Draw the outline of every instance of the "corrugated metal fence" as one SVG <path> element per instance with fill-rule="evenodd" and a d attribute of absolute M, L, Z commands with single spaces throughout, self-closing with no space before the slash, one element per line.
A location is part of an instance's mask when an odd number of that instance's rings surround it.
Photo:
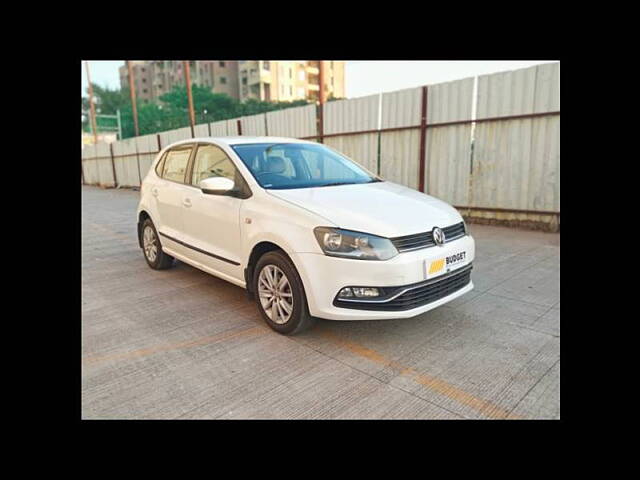
<path fill-rule="evenodd" d="M 193 137 L 249 135 L 269 135 L 317 140 L 341 152 L 383 178 L 423 191 L 454 205 L 469 219 L 482 222 L 516 224 L 555 231 L 559 229 L 560 205 L 560 63 L 549 63 L 528 68 L 346 100 L 325 103 L 322 108 L 311 105 L 194 126 Z M 147 173 L 156 153 L 174 141 L 192 138 L 191 128 L 187 127 L 151 135 L 87 147 L 81 152 L 84 183 L 108 186 L 138 186 Z"/>

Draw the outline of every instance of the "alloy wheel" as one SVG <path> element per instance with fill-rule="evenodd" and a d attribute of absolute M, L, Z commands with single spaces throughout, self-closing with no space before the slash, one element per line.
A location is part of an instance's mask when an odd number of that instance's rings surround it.
<path fill-rule="evenodd" d="M 150 262 L 154 263 L 157 257 L 158 249 L 156 235 L 151 226 L 146 226 L 143 233 L 143 247 L 145 255 Z"/>
<path fill-rule="evenodd" d="M 260 302 L 265 313 L 275 324 L 285 324 L 290 318 L 293 311 L 293 295 L 289 281 L 283 271 L 275 265 L 266 265 L 261 271 L 258 278 L 258 291 Z"/>

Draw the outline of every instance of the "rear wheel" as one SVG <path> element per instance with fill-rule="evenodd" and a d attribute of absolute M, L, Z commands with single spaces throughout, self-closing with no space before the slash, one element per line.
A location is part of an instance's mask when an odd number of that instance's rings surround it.
<path fill-rule="evenodd" d="M 268 325 L 274 330 L 283 334 L 294 334 L 304 331 L 314 324 L 315 320 L 309 313 L 304 289 L 300 277 L 290 259 L 282 251 L 272 251 L 263 255 L 256 264 L 254 279 L 254 288 L 256 300 L 261 314 Z"/>
<path fill-rule="evenodd" d="M 167 269 L 173 266 L 174 258 L 162 251 L 162 249 L 157 232 L 153 223 L 150 219 L 146 219 L 143 224 L 141 230 L 143 250 L 144 255 L 147 262 L 150 267 L 157 270 Z"/>

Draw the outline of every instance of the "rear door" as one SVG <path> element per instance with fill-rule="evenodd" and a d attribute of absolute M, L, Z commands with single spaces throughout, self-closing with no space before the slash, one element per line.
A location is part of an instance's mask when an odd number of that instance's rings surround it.
<path fill-rule="evenodd" d="M 219 272 L 243 281 L 243 274 L 241 262 L 240 209 L 243 201 L 242 197 L 246 197 L 250 195 L 247 185 L 232 161 L 221 148 L 212 144 L 199 144 L 195 153 L 190 176 L 191 187 L 184 199 L 187 205 L 184 220 L 185 241 L 196 249 L 192 258 Z M 215 176 L 221 176 L 234 180 L 236 192 L 223 195 L 204 194 L 198 186 L 201 180 Z"/>
<path fill-rule="evenodd" d="M 168 151 L 165 157 L 160 179 L 156 185 L 152 187 L 152 195 L 156 198 L 158 215 L 160 223 L 157 227 L 158 231 L 162 236 L 180 240 L 183 234 L 184 195 L 190 189 L 186 185 L 186 176 L 189 159 L 193 149 L 193 144 L 176 146 Z"/>

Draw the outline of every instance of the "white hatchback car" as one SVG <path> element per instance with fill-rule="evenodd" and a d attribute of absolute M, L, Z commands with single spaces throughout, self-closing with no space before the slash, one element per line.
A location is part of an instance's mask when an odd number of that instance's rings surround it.
<path fill-rule="evenodd" d="M 160 152 L 142 183 L 137 213 L 139 241 L 149 267 L 156 269 L 169 268 L 175 258 L 246 289 L 253 296 L 266 323 L 276 331 L 285 334 L 297 333 L 310 326 L 316 317 L 337 320 L 383 319 L 413 317 L 455 299 L 474 288 L 470 275 L 476 247 L 460 214 L 448 204 L 412 189 L 382 179 L 335 151 L 321 144 L 297 139 L 243 136 L 218 138 L 198 138 L 174 143 Z"/>

